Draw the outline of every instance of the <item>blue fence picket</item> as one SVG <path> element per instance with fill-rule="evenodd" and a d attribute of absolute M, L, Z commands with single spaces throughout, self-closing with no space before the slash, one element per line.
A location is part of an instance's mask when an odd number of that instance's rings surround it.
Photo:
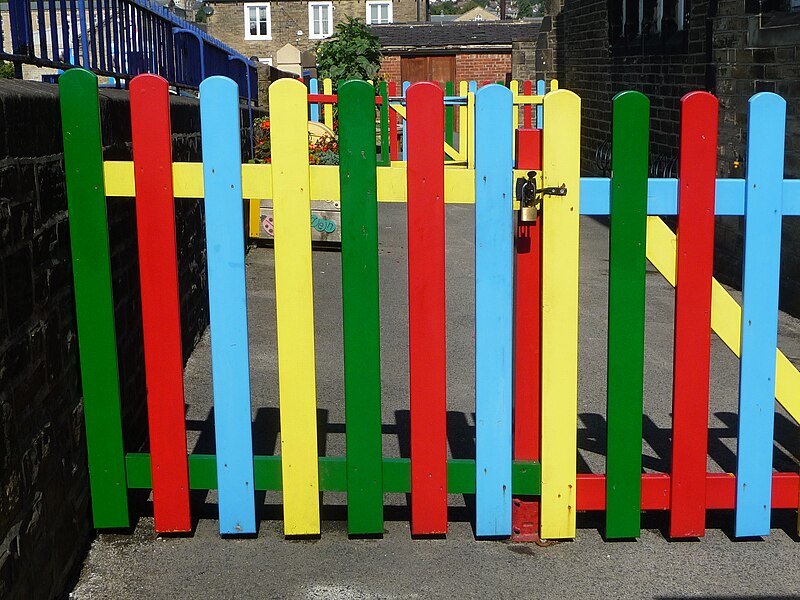
<path fill-rule="evenodd" d="M 310 120 L 316 122 L 320 122 L 320 111 L 318 103 L 311 103 L 310 108 Z M 309 94 L 319 94 L 319 84 L 317 78 L 311 78 L 309 82 Z"/>
<path fill-rule="evenodd" d="M 785 99 L 773 93 L 760 93 L 750 98 L 747 146 L 747 169 L 745 199 L 745 235 L 743 289 L 742 338 L 740 372 L 739 430 L 737 462 L 736 534 L 740 537 L 768 535 L 770 530 L 773 452 L 775 384 L 781 236 L 786 105 Z"/>
<path fill-rule="evenodd" d="M 476 535 L 481 536 L 506 536 L 511 534 L 512 412 L 513 228 L 512 169 L 512 134 L 513 94 L 508 88 L 493 84 L 483 87 L 476 95 L 475 148 L 476 218 L 476 389 Z"/>
<path fill-rule="evenodd" d="M 214 75 L 200 85 L 202 147 L 207 247 L 211 344 L 220 528 L 221 534 L 242 534 L 255 533 L 255 512 L 252 433 L 251 419 L 243 231 L 239 103 L 236 83 L 229 79 Z"/>
<path fill-rule="evenodd" d="M 540 129 L 543 127 L 543 105 L 539 104 L 536 108 L 536 127 Z M 546 92 L 546 85 L 544 80 L 537 80 L 536 85 L 536 95 L 544 96 Z"/>

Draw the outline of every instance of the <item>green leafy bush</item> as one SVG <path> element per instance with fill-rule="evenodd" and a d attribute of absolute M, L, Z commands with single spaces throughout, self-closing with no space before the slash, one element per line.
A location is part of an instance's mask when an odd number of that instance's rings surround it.
<path fill-rule="evenodd" d="M 14 78 L 14 67 L 13 63 L 2 61 L 0 61 L 0 78 Z"/>
<path fill-rule="evenodd" d="M 366 25 L 359 18 L 346 17 L 345 21 L 338 24 L 334 36 L 317 45 L 316 54 L 318 72 L 320 77 L 329 77 L 335 85 L 340 80 L 358 79 L 367 80 L 375 80 L 380 69 L 382 56 L 379 43 L 376 37 L 372 35 Z"/>

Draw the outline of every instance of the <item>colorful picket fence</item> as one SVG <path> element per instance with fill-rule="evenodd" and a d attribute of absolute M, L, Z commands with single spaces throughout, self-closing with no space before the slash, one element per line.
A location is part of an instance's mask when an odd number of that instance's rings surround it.
<path fill-rule="evenodd" d="M 449 81 L 444 84 L 444 150 L 446 159 L 451 166 L 458 164 L 474 168 L 474 121 L 474 96 L 479 87 L 494 84 L 488 81 L 480 84 L 475 80 L 455 82 Z M 377 109 L 380 129 L 380 140 L 388 140 L 386 144 L 382 143 L 378 166 L 389 166 L 394 162 L 407 161 L 407 134 L 404 126 L 406 119 L 406 94 L 411 84 L 407 82 L 382 81 L 377 84 L 377 103 L 370 110 Z M 547 87 L 544 81 L 523 81 L 511 80 L 508 86 L 512 93 L 514 106 L 519 108 L 512 113 L 514 130 L 521 126 L 530 129 L 541 125 L 541 103 Z M 313 78 L 308 82 L 310 108 L 309 117 L 312 121 L 323 123 L 331 130 L 334 125 L 333 107 L 336 102 L 332 80 L 328 78 L 321 80 Z M 558 80 L 550 80 L 550 91 L 558 90 Z M 540 106 L 535 118 L 533 113 L 534 105 Z M 402 142 L 398 140 L 402 129 Z M 457 135 L 459 143 L 454 143 Z"/>
<path fill-rule="evenodd" d="M 341 166 L 309 166 L 306 136 L 308 92 L 299 81 L 284 79 L 270 89 L 272 165 L 240 164 L 237 87 L 231 80 L 212 76 L 201 85 L 203 163 L 171 163 L 167 82 L 155 76 L 141 75 L 131 83 L 134 162 L 103 162 L 95 75 L 75 68 L 60 79 L 75 291 L 94 522 L 97 528 L 127 527 L 129 488 L 152 489 L 156 532 L 187 531 L 190 527 L 189 489 L 218 489 L 221 534 L 255 534 L 255 490 L 282 490 L 285 535 L 320 534 L 320 491 L 347 492 L 350 534 L 383 534 L 383 494 L 390 492 L 411 493 L 411 531 L 418 535 L 447 533 L 447 494 L 475 494 L 477 536 L 506 538 L 514 533 L 514 496 L 536 498 L 538 533 L 549 539 L 574 538 L 579 511 L 605 511 L 608 539 L 638 537 L 642 510 L 669 510 L 673 538 L 703 536 L 708 509 L 735 509 L 736 536 L 769 535 L 771 508 L 798 508 L 800 475 L 772 470 L 774 399 L 800 421 L 800 373 L 776 347 L 781 216 L 800 215 L 800 182 L 783 180 L 784 99 L 763 92 L 750 99 L 746 180 L 715 180 L 717 99 L 699 91 L 683 98 L 680 179 L 648 179 L 649 100 L 640 93 L 627 91 L 613 99 L 613 178 L 580 178 L 580 98 L 564 89 L 543 96 L 543 186 L 567 189 L 566 195 L 543 197 L 539 221 L 515 225 L 513 144 L 514 92 L 494 84 L 475 93 L 475 169 L 445 166 L 441 150 L 446 109 L 444 92 L 435 84 L 414 84 L 404 94 L 408 125 L 408 164 L 381 167 L 375 152 L 375 90 L 366 82 L 346 82 L 338 90 Z M 205 198 L 207 236 L 216 455 L 187 455 L 182 384 L 173 198 Z M 578 278 L 580 215 L 610 215 L 610 254 L 607 473 L 577 474 Z M 275 209 L 275 266 L 280 396 L 281 456 L 253 456 L 241 204 L 243 198 L 272 198 Z M 476 228 L 476 458 L 447 460 L 446 403 L 444 213 L 446 203 L 474 203 L 481 227 Z M 332 194 L 341 201 L 346 438 L 347 456 L 318 456 L 309 201 Z M 411 459 L 383 457 L 381 448 L 380 347 L 377 202 L 408 202 Z M 123 447 L 106 216 L 106 197 L 136 198 L 151 453 L 127 453 Z M 646 259 L 676 286 L 672 473 L 642 474 L 643 363 Z M 711 330 L 741 359 L 737 473 L 706 473 Z M 714 214 L 746 217 L 743 307 L 712 277 Z M 663 215 L 678 215 L 677 235 L 660 220 Z"/>

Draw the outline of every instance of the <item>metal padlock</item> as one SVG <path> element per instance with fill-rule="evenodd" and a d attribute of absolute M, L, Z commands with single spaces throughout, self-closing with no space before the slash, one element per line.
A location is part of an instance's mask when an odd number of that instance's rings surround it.
<path fill-rule="evenodd" d="M 536 223 L 538 216 L 538 208 L 534 203 L 533 205 L 521 206 L 520 211 L 520 221 L 528 223 Z"/>
<path fill-rule="evenodd" d="M 538 208 L 536 182 L 536 171 L 531 171 L 527 173 L 527 178 L 521 186 L 520 201 L 520 221 L 527 223 L 537 223 L 539 209 Z"/>

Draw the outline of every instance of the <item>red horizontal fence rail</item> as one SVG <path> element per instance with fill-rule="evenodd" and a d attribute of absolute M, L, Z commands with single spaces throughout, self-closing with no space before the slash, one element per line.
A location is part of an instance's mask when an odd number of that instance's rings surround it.
<path fill-rule="evenodd" d="M 189 525 L 188 489 L 220 489 L 220 532 L 232 535 L 255 532 L 254 491 L 282 490 L 287 535 L 319 534 L 319 491 L 348 493 L 348 531 L 355 535 L 382 535 L 384 493 L 411 493 L 411 533 L 425 535 L 447 532 L 447 494 L 475 494 L 479 513 L 478 535 L 506 530 L 511 498 L 541 503 L 541 523 L 533 510 L 522 534 L 550 532 L 550 537 L 573 537 L 576 511 L 606 511 L 606 537 L 637 537 L 642 510 L 670 510 L 670 535 L 677 538 L 703 536 L 708 509 L 734 509 L 739 537 L 769 528 L 769 508 L 798 508 L 800 475 L 772 472 L 772 404 L 776 398 L 796 421 L 800 416 L 800 373 L 775 346 L 780 215 L 800 215 L 800 182 L 782 180 L 782 147 L 764 142 L 784 133 L 785 102 L 774 94 L 757 94 L 750 104 L 750 152 L 764 151 L 748 172 L 748 182 L 715 179 L 717 101 L 707 93 L 692 93 L 683 100 L 681 180 L 646 179 L 648 100 L 632 91 L 614 99 L 613 179 L 578 179 L 578 119 L 564 123 L 564 115 L 580 106 L 576 95 L 563 91 L 545 96 L 545 185 L 567 188 L 541 196 L 543 216 L 536 224 L 505 227 L 501 202 L 511 204 L 508 167 L 492 169 L 479 161 L 480 180 L 459 193 L 475 193 L 482 211 L 494 211 L 504 249 L 516 241 L 517 256 L 492 251 L 493 267 L 482 264 L 479 285 L 501 292 L 504 315 L 510 306 L 511 285 L 497 286 L 490 276 L 516 265 L 515 318 L 494 319 L 498 308 L 484 297 L 475 316 L 498 341 L 516 337 L 513 353 L 515 413 L 513 452 L 507 432 L 495 446 L 485 431 L 505 431 L 506 420 L 476 426 L 477 446 L 490 451 L 491 486 L 478 476 L 478 459 L 447 459 L 446 400 L 445 201 L 451 191 L 444 183 L 473 175 L 462 167 L 445 167 L 441 144 L 446 135 L 445 97 L 439 86 L 423 82 L 408 89 L 408 165 L 378 166 L 374 87 L 364 82 L 343 83 L 338 98 L 341 123 L 339 193 L 342 204 L 346 456 L 317 456 L 312 267 L 307 217 L 315 185 L 332 167 L 308 166 L 305 99 L 310 98 L 300 82 L 284 79 L 272 89 L 274 163 L 239 168 L 236 86 L 222 78 L 208 79 L 201 111 L 205 165 L 171 165 L 165 83 L 149 75 L 132 83 L 133 163 L 102 163 L 96 77 L 78 69 L 62 76 L 62 108 L 76 300 L 94 519 L 99 528 L 128 526 L 127 489 L 153 489 L 157 531 L 186 531 Z M 542 353 L 541 337 L 547 309 L 577 320 L 577 242 L 558 247 L 563 254 L 540 253 L 543 236 L 550 247 L 580 233 L 579 215 L 611 215 L 609 319 L 608 473 L 575 474 L 577 412 L 553 391 L 553 373 L 577 374 L 577 357 L 567 366 Z M 276 295 L 279 301 L 281 456 L 252 456 L 245 305 L 239 197 L 270 182 L 276 208 Z M 206 191 L 211 291 L 217 300 L 211 318 L 214 372 L 216 456 L 186 452 L 174 234 L 174 196 L 197 198 Z M 383 457 L 381 444 L 378 200 L 404 183 L 408 201 L 411 458 Z M 104 188 L 109 196 L 136 197 L 150 422 L 150 453 L 124 452 L 122 437 Z M 671 473 L 641 473 L 642 371 L 645 256 L 676 288 L 673 449 Z M 707 473 L 709 351 L 711 329 L 742 359 L 740 414 L 756 414 L 739 420 L 738 473 Z M 712 278 L 713 215 L 745 215 L 748 249 L 743 308 Z M 480 93 L 477 130 L 485 140 L 501 117 L 508 127 L 511 91 L 491 87 Z M 512 142 L 505 135 L 484 146 L 479 159 L 511 156 Z M 491 378 L 482 377 L 480 420 L 491 412 Z M 677 238 L 657 216 L 679 215 Z M 558 410 L 541 430 L 545 406 Z M 553 493 L 553 476 L 568 502 Z M 476 344 L 476 354 L 498 346 Z M 565 434 L 548 449 L 554 431 Z M 539 285 L 547 276 L 549 300 Z M 561 296 L 553 294 L 553 283 L 563 285 Z"/>

